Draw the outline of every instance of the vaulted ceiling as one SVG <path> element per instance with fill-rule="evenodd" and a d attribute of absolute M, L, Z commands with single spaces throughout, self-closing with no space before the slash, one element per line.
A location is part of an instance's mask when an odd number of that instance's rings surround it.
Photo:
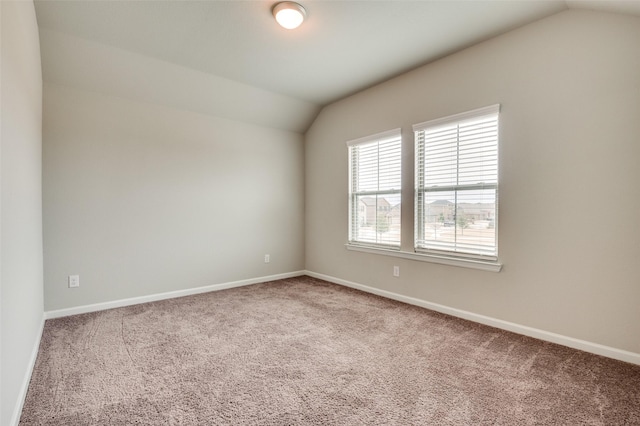
<path fill-rule="evenodd" d="M 270 11 L 277 1 L 80 1 L 36 0 L 36 11 L 40 32 L 44 81 L 235 119 L 297 132 L 305 132 L 322 106 L 462 49 L 515 28 L 570 8 L 587 8 L 640 15 L 640 2 L 535 0 L 503 1 L 478 0 L 474 1 L 336 1 L 300 0 L 309 14 L 305 23 L 296 30 L 285 30 L 275 23 Z"/>

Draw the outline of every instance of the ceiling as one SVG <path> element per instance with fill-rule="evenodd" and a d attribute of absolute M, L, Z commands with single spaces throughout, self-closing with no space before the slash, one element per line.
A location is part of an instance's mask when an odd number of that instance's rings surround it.
<path fill-rule="evenodd" d="M 44 0 L 35 2 L 43 55 L 43 79 L 50 82 L 69 77 L 74 71 L 59 63 L 63 44 L 78 39 L 118 51 L 121 57 L 129 52 L 214 79 L 219 84 L 224 81 L 291 99 L 293 108 L 309 109 L 299 123 L 284 128 L 302 132 L 322 106 L 442 57 L 523 25 L 570 8 L 587 8 L 640 15 L 640 1 L 584 1 L 540 0 L 492 1 L 487 0 L 453 1 L 424 0 L 349 1 L 299 0 L 307 10 L 307 20 L 297 30 L 285 30 L 277 25 L 270 12 L 276 0 L 244 1 L 75 1 Z M 85 65 L 89 58 L 79 58 L 74 66 L 73 49 L 66 46 L 68 67 Z M 47 40 L 56 38 L 63 41 L 54 42 Z"/>

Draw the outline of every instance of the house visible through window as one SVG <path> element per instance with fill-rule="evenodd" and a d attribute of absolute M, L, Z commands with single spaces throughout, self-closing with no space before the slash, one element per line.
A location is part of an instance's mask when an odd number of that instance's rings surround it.
<path fill-rule="evenodd" d="M 349 215 L 350 219 L 349 232 L 349 243 L 353 244 L 396 248 L 400 247 L 401 178 L 401 129 L 397 129 L 348 142 L 349 150 Z"/>
<path fill-rule="evenodd" d="M 415 206 L 415 250 L 419 252 L 497 260 L 497 210 L 498 188 L 498 126 L 499 104 L 461 114 L 414 125 L 416 151 Z"/>

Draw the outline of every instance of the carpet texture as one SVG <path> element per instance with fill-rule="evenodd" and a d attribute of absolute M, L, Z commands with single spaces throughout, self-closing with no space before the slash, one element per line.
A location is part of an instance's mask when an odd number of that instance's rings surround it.
<path fill-rule="evenodd" d="M 640 366 L 624 363 L 466 321 L 306 277 L 302 277 L 47 321 L 20 423 L 24 425 L 239 425 L 388 425 L 640 425 Z"/>

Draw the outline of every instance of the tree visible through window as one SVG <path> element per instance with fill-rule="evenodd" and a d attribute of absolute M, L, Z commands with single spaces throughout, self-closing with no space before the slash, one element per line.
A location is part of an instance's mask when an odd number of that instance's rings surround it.
<path fill-rule="evenodd" d="M 497 240 L 496 235 L 498 183 L 498 126 L 499 104 L 461 114 L 414 125 L 416 150 L 415 251 L 440 253 L 459 256 L 497 259 Z"/>
<path fill-rule="evenodd" d="M 350 210 L 349 243 L 394 248 L 400 248 L 401 177 L 401 136 L 400 129 L 391 131 L 348 142 L 349 150 L 349 204 Z"/>

